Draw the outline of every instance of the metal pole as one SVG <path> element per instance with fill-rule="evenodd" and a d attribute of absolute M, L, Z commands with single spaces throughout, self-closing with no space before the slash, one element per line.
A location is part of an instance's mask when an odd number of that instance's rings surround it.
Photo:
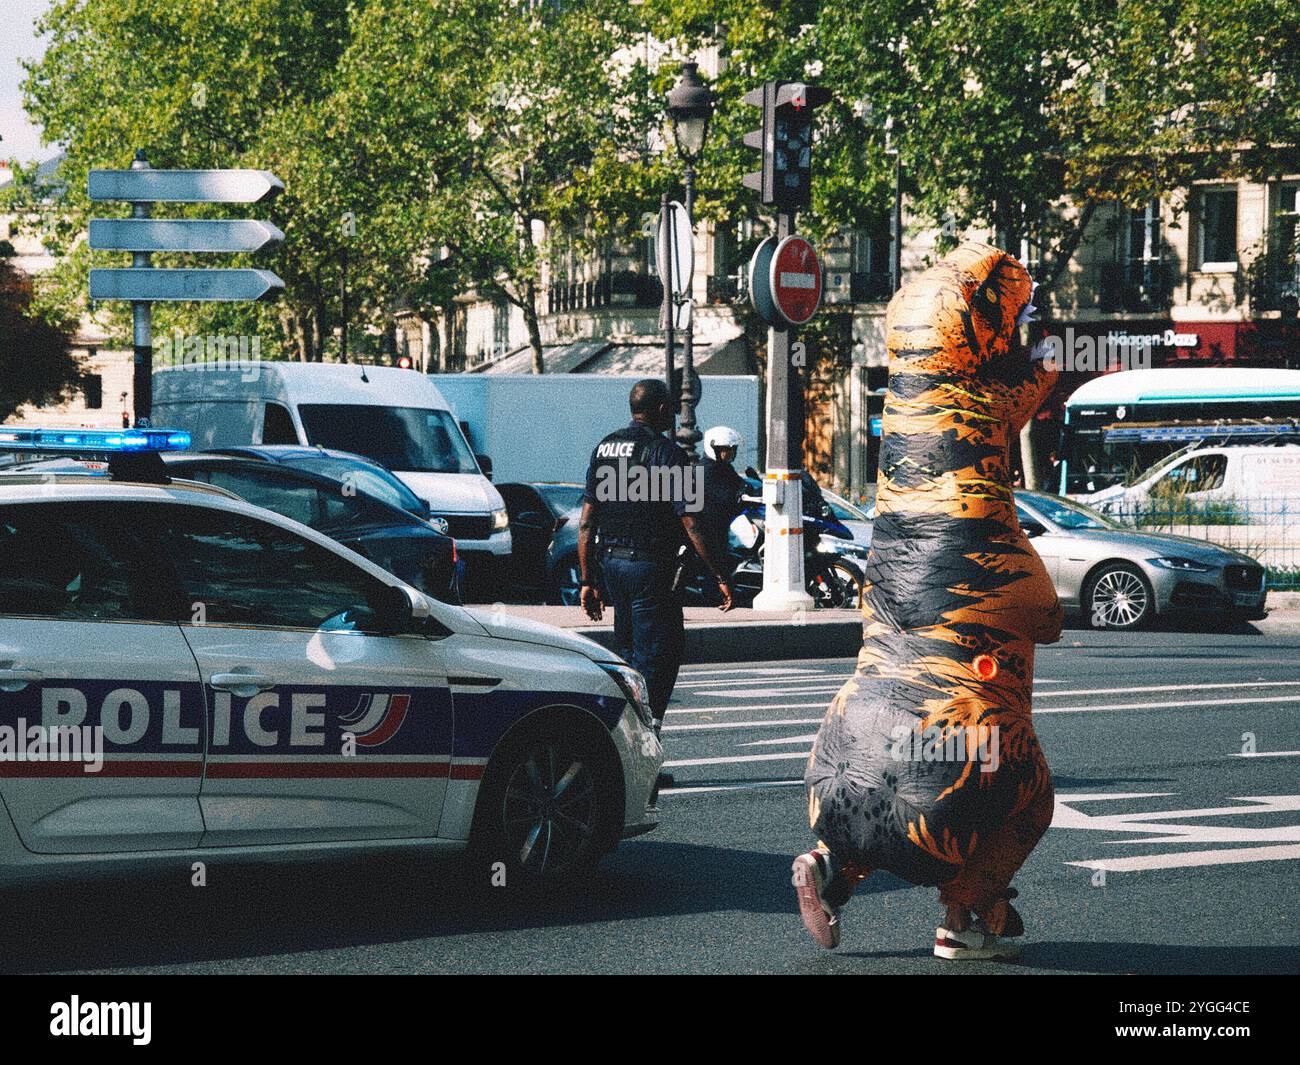
<path fill-rule="evenodd" d="M 147 301 L 132 301 L 133 335 L 133 384 L 135 423 L 138 428 L 147 428 L 151 426 L 152 406 L 152 338 L 151 303 Z M 132 206 L 132 218 L 149 218 L 151 211 L 151 204 L 147 202 L 134 202 Z M 151 253 L 138 251 L 132 253 L 132 266 L 139 268 L 151 266 Z M 134 170 L 148 169 L 149 165 L 142 150 L 138 150 L 130 167 Z"/>
<path fill-rule="evenodd" d="M 894 155 L 893 195 L 893 205 L 890 228 L 891 238 L 890 260 L 891 292 L 897 292 L 901 285 L 901 241 L 902 229 L 901 154 L 895 146 Z"/>
<path fill-rule="evenodd" d="M 341 249 L 340 302 L 341 313 L 340 354 L 340 360 L 343 364 L 348 362 L 348 314 L 347 291 L 347 248 L 345 243 Z"/>
<path fill-rule="evenodd" d="M 669 215 L 669 198 L 667 192 L 661 196 L 661 211 L 658 238 L 665 246 L 656 248 L 658 262 L 665 266 L 660 271 L 663 288 L 662 314 L 665 326 L 665 381 L 671 401 L 676 399 L 674 388 L 674 344 L 675 340 L 673 295 L 672 291 L 673 231 Z"/>
<path fill-rule="evenodd" d="M 700 458 L 695 447 L 702 436 L 696 425 L 696 405 L 699 399 L 695 392 L 694 377 L 693 342 L 694 317 L 692 305 L 684 333 L 683 346 L 683 363 L 681 409 L 681 424 L 676 437 L 693 464 Z M 685 170 L 685 207 L 693 235 L 694 231 L 695 174 L 693 164 L 688 163 Z M 693 298 L 693 292 L 687 292 L 688 299 Z"/>
<path fill-rule="evenodd" d="M 754 601 L 754 609 L 802 612 L 812 606 L 812 599 L 805 589 L 801 472 L 804 425 L 804 403 L 801 377 L 792 362 L 791 328 L 776 324 L 769 329 L 767 387 L 767 453 L 763 495 L 765 506 L 764 587 Z M 782 240 L 794 233 L 794 211 L 782 211 L 777 214 L 777 240 Z"/>

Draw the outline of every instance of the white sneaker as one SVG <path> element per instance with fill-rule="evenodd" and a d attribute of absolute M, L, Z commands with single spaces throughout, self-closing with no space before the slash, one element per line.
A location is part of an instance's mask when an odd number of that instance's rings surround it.
<path fill-rule="evenodd" d="M 802 920 L 811 936 L 825 949 L 835 949 L 840 943 L 840 926 L 837 910 L 826 903 L 823 897 L 826 881 L 822 865 L 815 850 L 798 856 L 792 864 L 792 881 L 795 887 Z"/>
<path fill-rule="evenodd" d="M 1013 940 L 995 935 L 985 930 L 977 917 L 972 923 L 972 927 L 964 931 L 952 931 L 941 927 L 936 929 L 934 956 L 948 960 L 1009 960 L 1017 957 L 1021 946 Z"/>

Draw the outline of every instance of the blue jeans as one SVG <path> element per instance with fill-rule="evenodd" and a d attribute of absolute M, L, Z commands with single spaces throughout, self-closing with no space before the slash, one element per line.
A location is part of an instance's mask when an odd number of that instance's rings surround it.
<path fill-rule="evenodd" d="M 684 647 L 684 624 L 681 592 L 672 592 L 671 585 L 676 566 L 676 562 L 606 558 L 603 565 L 604 581 L 614 614 L 614 632 L 617 645 L 626 660 L 646 678 L 651 708 L 656 719 L 661 720 L 665 714 L 680 666 Z"/>

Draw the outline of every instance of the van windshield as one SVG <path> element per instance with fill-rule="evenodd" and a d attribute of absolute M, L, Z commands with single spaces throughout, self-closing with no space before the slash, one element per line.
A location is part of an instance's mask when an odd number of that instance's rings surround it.
<path fill-rule="evenodd" d="M 316 446 L 353 452 L 379 462 L 395 472 L 422 472 L 479 473 L 479 467 L 449 411 L 420 408 L 400 408 L 355 404 L 301 404 L 298 409 L 310 443 Z"/>

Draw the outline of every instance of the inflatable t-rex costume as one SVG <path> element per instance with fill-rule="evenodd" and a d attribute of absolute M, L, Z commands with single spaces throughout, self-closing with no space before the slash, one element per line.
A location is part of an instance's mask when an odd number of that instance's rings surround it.
<path fill-rule="evenodd" d="M 795 881 L 808 930 L 827 948 L 839 943 L 837 908 L 872 870 L 884 869 L 917 885 L 937 885 L 948 914 L 935 942 L 942 957 L 1002 957 L 1015 952 L 1004 938 L 1024 932 L 1008 885 L 1051 821 L 1054 791 L 1030 717 L 1034 646 L 1060 637 L 1061 611 L 1050 577 L 1016 520 L 1008 446 L 1050 388 L 1055 375 L 1033 361 L 1019 339 L 1018 322 L 1029 307 L 1033 285 L 1025 268 L 1010 255 L 986 244 L 966 243 L 901 289 L 891 301 L 886 320 L 889 371 L 872 548 L 866 568 L 863 647 L 854 673 L 829 706 L 806 769 L 810 822 L 823 843 L 795 862 Z"/>

